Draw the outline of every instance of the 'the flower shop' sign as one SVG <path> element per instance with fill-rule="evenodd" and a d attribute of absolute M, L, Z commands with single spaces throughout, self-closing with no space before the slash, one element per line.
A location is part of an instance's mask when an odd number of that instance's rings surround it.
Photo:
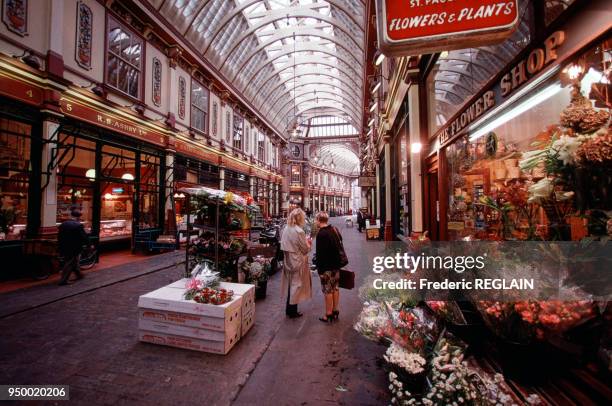
<path fill-rule="evenodd" d="M 455 49 L 474 47 L 499 42 L 507 38 L 517 26 L 519 19 L 518 0 L 495 1 L 481 0 L 376 0 L 379 47 L 384 54 L 397 56 L 417 55 Z"/>

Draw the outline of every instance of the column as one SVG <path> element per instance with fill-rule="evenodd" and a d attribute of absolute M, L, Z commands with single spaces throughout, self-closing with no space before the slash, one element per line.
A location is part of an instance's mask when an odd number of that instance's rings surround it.
<path fill-rule="evenodd" d="M 64 69 L 63 55 L 64 25 L 64 0 L 51 0 L 49 5 L 50 19 L 49 17 L 50 26 L 48 36 L 49 40 L 46 58 L 46 71 L 52 74 L 63 77 Z"/>
<path fill-rule="evenodd" d="M 175 151 L 167 148 L 165 161 L 166 167 L 166 179 L 164 180 L 166 189 L 165 194 L 165 223 L 164 234 L 172 234 L 176 232 L 176 223 L 174 197 L 174 173 Z"/>
<path fill-rule="evenodd" d="M 393 215 L 392 211 L 391 190 L 392 183 L 391 182 L 391 146 L 387 141 L 384 146 L 385 162 L 384 175 L 385 173 L 385 185 L 386 185 L 384 198 L 386 217 L 384 220 L 385 222 L 385 241 L 392 241 L 393 239 L 392 221 L 391 220 Z"/>
<path fill-rule="evenodd" d="M 220 167 L 219 170 L 219 189 L 221 190 L 225 190 L 225 171 L 224 167 Z"/>
<path fill-rule="evenodd" d="M 411 170 L 410 174 L 411 204 L 411 219 L 412 231 L 419 233 L 423 232 L 423 196 L 421 164 L 422 151 L 417 153 L 411 151 L 410 160 L 410 166 Z M 408 90 L 409 116 L 409 141 L 410 145 L 421 143 L 420 119 L 419 102 L 419 86 L 413 83 Z"/>
<path fill-rule="evenodd" d="M 380 170 L 380 164 L 378 161 L 376 164 L 376 171 L 375 169 L 376 177 L 375 202 L 376 216 L 377 219 L 380 219 L 381 213 L 380 207 L 381 207 L 380 191 L 381 187 Z"/>
<path fill-rule="evenodd" d="M 39 234 L 43 235 L 48 234 L 57 234 L 57 173 L 55 169 L 52 169 L 49 174 L 43 173 L 41 177 L 41 181 L 43 185 L 47 184 L 42 197 L 42 201 L 40 205 L 41 213 L 41 218 Z M 52 150 L 57 147 L 57 143 L 59 136 L 57 130 L 59 127 L 59 123 L 47 118 L 42 122 L 42 135 L 44 142 L 42 149 L 42 171 L 46 172 L 49 164 L 52 159 Z"/>
<path fill-rule="evenodd" d="M 250 176 L 249 179 L 249 194 L 255 198 L 256 200 L 256 196 L 254 196 L 254 186 L 255 180 L 254 176 Z"/>

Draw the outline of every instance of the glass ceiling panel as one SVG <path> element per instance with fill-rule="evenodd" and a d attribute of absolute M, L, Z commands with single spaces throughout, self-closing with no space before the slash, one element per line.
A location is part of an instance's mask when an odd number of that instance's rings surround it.
<path fill-rule="evenodd" d="M 187 40 L 251 101 L 261 113 L 272 119 L 272 123 L 280 133 L 301 123 L 304 114 L 310 115 L 333 110 L 338 115 L 348 117 L 356 133 L 362 129 L 360 112 L 363 94 L 365 5 L 362 0 L 148 0 L 172 26 L 177 27 Z M 320 102 L 304 93 L 317 87 L 321 90 Z M 297 117 L 293 115 L 294 88 L 297 96 L 295 100 Z"/>
<path fill-rule="evenodd" d="M 315 150 L 310 162 L 315 167 L 331 170 L 347 175 L 358 175 L 359 171 L 359 159 L 353 150 L 344 144 L 334 144 L 328 145 L 326 144 L 321 146 Z"/>
<path fill-rule="evenodd" d="M 433 69 L 428 82 L 429 91 L 435 94 L 435 111 L 431 111 L 432 123 L 436 126 L 435 130 L 448 121 L 476 92 L 519 53 L 531 41 L 532 25 L 532 8 L 528 0 L 519 0 L 519 8 L 521 15 L 521 21 L 519 27 L 511 37 L 502 43 L 497 45 L 443 52 L 440 56 Z"/>

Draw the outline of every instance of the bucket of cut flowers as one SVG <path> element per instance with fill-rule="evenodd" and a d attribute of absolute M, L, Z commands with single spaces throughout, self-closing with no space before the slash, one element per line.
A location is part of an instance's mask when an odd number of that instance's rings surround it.
<path fill-rule="evenodd" d="M 245 276 L 245 282 L 251 284 L 255 285 L 255 299 L 265 299 L 267 292 L 267 282 L 269 278 L 269 274 L 271 267 L 271 259 L 260 256 L 252 257 L 249 256 L 241 265 L 241 269 Z"/>
<path fill-rule="evenodd" d="M 401 386 L 403 390 L 407 390 L 412 394 L 418 395 L 423 394 L 426 388 L 426 359 L 416 352 L 412 352 L 396 343 L 391 343 L 383 357 L 386 362 L 385 368 L 388 373 L 390 378 L 397 381 Z"/>

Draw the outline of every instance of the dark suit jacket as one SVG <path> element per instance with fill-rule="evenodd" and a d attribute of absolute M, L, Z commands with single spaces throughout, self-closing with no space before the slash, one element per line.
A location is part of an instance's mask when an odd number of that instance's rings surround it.
<path fill-rule="evenodd" d="M 89 242 L 83 226 L 80 222 L 73 220 L 66 220 L 59 227 L 58 239 L 60 256 L 69 257 L 73 257 L 79 254 L 82 250 L 83 245 L 88 245 Z"/>

